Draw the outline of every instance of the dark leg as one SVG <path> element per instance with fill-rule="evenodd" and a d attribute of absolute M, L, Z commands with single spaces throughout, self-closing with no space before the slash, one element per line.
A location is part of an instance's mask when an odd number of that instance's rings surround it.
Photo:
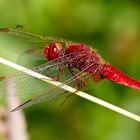
<path fill-rule="evenodd" d="M 86 85 L 85 81 L 83 81 L 85 80 L 78 76 L 75 77 L 77 84 L 77 89 L 81 89 L 82 87 Z M 77 75 L 79 71 L 77 71 L 77 70 L 72 68 L 71 66 L 70 68 L 70 64 L 68 67 L 72 75 L 73 76 Z"/>
<path fill-rule="evenodd" d="M 67 96 L 64 100 L 60 105 L 63 105 L 66 101 L 67 99 L 73 95 L 78 91 L 83 88 L 86 84 L 84 80 L 85 79 L 83 79 L 80 77 L 76 76 L 75 78 L 77 83 L 76 91 L 73 93 Z M 74 76 L 77 74 L 77 71 L 76 71 L 70 67 L 69 68 L 70 71 L 73 77 Z M 68 91 L 64 91 L 64 93 L 66 92 Z"/>
<path fill-rule="evenodd" d="M 60 67 L 56 78 L 55 80 L 58 81 L 60 80 L 62 73 L 62 67 Z"/>
<path fill-rule="evenodd" d="M 70 98 L 68 97 L 70 97 L 80 90 L 83 86 L 80 87 L 78 84 L 78 87 L 76 91 L 71 94 L 70 94 L 66 97 L 62 103 L 59 104 L 62 105 Z M 67 91 L 65 91 L 61 94 L 69 92 Z M 84 84 L 85 86 L 85 82 L 83 82 Z"/>

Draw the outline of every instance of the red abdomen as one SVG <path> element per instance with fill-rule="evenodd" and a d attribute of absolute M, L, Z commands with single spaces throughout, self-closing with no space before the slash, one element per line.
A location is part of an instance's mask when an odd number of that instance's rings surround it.
<path fill-rule="evenodd" d="M 103 76 L 109 80 L 113 81 L 114 82 L 128 86 L 134 88 L 138 90 L 140 90 L 140 82 L 128 76 L 114 67 L 109 64 L 104 64 L 102 71 Z"/>

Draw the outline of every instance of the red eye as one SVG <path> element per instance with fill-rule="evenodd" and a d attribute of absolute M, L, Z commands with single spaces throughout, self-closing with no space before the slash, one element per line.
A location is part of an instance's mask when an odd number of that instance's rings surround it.
<path fill-rule="evenodd" d="M 44 49 L 44 55 L 48 60 L 48 54 L 49 46 L 45 46 Z"/>
<path fill-rule="evenodd" d="M 57 58 L 59 54 L 59 50 L 57 48 L 55 43 L 51 43 L 49 47 L 49 58 L 47 59 L 52 60 Z"/>
<path fill-rule="evenodd" d="M 59 57 L 60 50 L 61 48 L 61 44 L 57 42 L 55 42 L 51 43 L 49 46 L 45 46 L 44 49 L 44 53 L 45 57 L 49 60 L 53 60 Z"/>

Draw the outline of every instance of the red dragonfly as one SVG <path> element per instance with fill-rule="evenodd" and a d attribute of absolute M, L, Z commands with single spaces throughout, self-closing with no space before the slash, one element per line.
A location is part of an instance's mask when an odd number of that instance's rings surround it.
<path fill-rule="evenodd" d="M 78 91 L 79 90 L 86 85 L 86 80 L 90 77 L 96 82 L 105 79 L 130 87 L 135 89 L 140 90 L 140 82 L 128 76 L 119 70 L 103 60 L 99 54 L 87 45 L 82 43 L 76 43 L 59 39 L 55 39 L 34 34 L 26 32 L 19 30 L 6 28 L 2 28 L 1 27 L 0 32 L 12 33 L 18 36 L 21 36 L 27 39 L 27 37 L 31 39 L 35 38 L 39 40 L 42 44 L 44 48 L 43 55 L 46 59 L 47 62 L 39 66 L 32 69 L 34 71 L 45 75 L 59 81 L 63 81 L 64 84 L 68 84 L 75 87 Z M 66 91 L 63 90 L 56 87 L 45 86 L 40 83 L 36 84 L 37 79 L 32 80 L 34 79 L 20 72 L 17 73 L 10 76 L 5 76 L 0 77 L 1 82 L 0 84 L 3 85 L 6 81 L 7 80 L 12 79 L 15 85 L 16 89 L 20 88 L 20 90 L 13 94 L 20 95 L 31 95 L 31 93 L 37 93 L 39 88 L 41 92 L 41 94 L 30 99 L 22 104 L 18 106 L 14 109 L 12 111 L 18 110 L 37 103 L 45 99 L 49 101 L 51 101 L 57 99 L 61 97 L 69 97 L 71 94 Z M 36 51 L 36 49 L 33 49 L 26 51 L 26 53 L 31 53 Z M 65 71 L 69 72 L 69 77 L 67 73 L 64 77 L 64 75 Z M 24 85 L 26 84 L 27 86 Z"/>

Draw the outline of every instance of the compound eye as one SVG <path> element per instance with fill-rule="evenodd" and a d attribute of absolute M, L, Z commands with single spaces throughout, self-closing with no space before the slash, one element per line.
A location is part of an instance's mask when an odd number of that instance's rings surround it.
<path fill-rule="evenodd" d="M 44 55 L 48 60 L 48 58 L 49 54 L 48 56 L 49 52 L 49 46 L 45 46 L 44 49 Z"/>
<path fill-rule="evenodd" d="M 49 46 L 45 46 L 44 49 L 44 56 L 49 60 L 53 60 L 59 57 L 59 55 L 61 48 L 61 44 L 58 42 L 52 42 Z"/>
<path fill-rule="evenodd" d="M 51 43 L 49 47 L 49 54 L 48 52 L 49 56 L 48 60 L 49 58 L 49 60 L 53 60 L 57 58 L 58 58 L 59 54 L 59 51 L 56 45 L 56 43 Z"/>

